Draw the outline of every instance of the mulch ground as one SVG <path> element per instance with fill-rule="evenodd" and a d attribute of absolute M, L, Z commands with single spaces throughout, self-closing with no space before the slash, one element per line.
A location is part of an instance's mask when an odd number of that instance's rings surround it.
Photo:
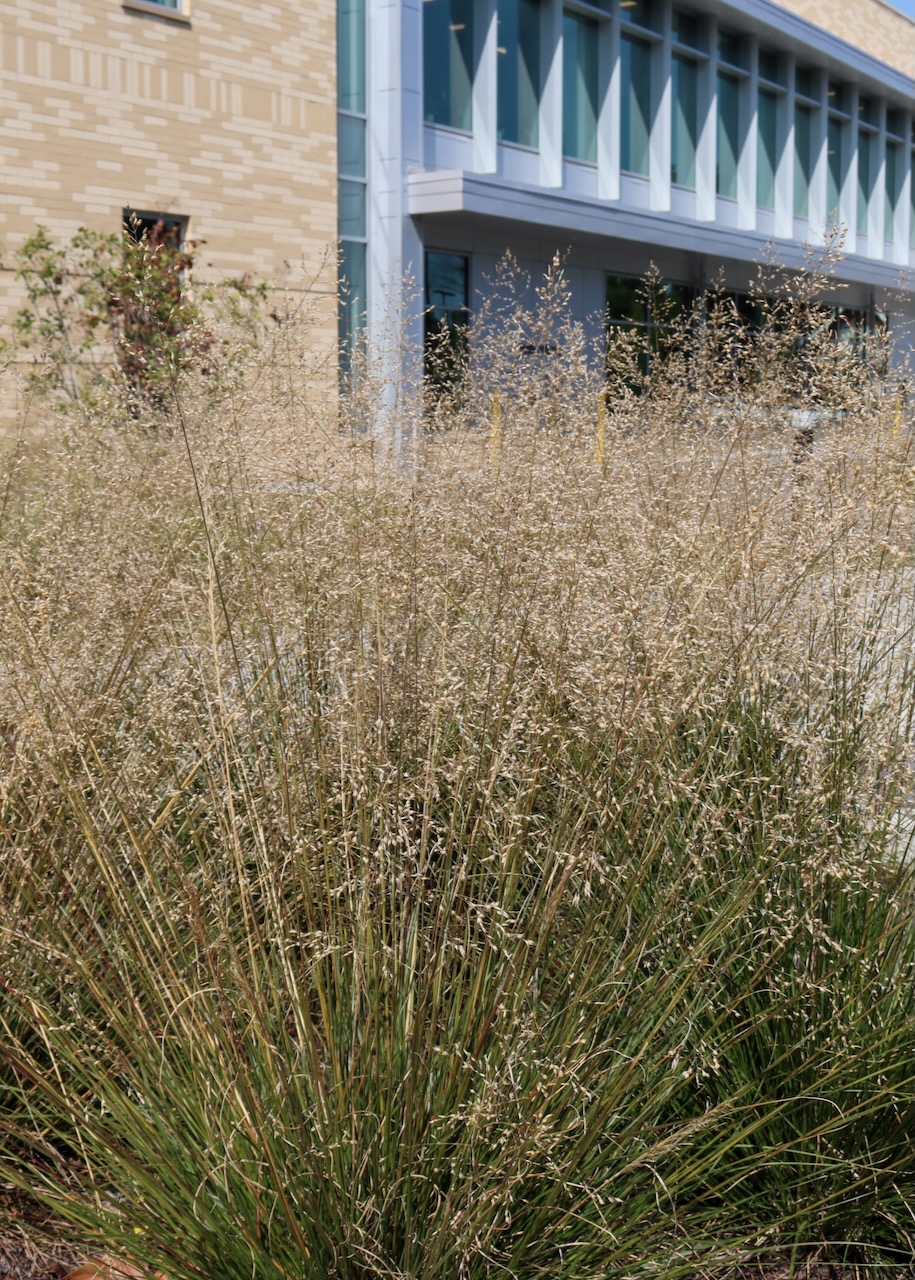
<path fill-rule="evenodd" d="M 0 1280 L 67 1280 L 71 1273 L 87 1261 L 85 1255 L 66 1242 L 64 1230 L 36 1214 L 33 1201 L 25 1205 L 0 1191 Z M 802 1262 L 783 1259 L 698 1271 L 692 1280 L 877 1280 L 915 1280 L 915 1262 L 892 1271 L 880 1267 L 875 1275 L 871 1268 L 836 1264 L 814 1260 Z M 102 1268 L 98 1280 L 117 1280 L 109 1269 Z M 87 1280 L 87 1272 L 83 1271 L 72 1280 Z"/>

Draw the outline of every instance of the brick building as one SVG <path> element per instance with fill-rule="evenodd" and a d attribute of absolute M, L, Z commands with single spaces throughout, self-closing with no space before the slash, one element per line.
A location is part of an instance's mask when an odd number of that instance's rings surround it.
<path fill-rule="evenodd" d="M 805 243 L 821 243 L 836 222 L 845 226 L 844 291 L 834 300 L 852 329 L 887 324 L 904 349 L 915 342 L 915 22 L 883 0 L 334 0 L 247 2 L 233 0 L 19 0 L 0 6 L 0 254 L 0 312 L 16 304 L 9 254 L 40 222 L 61 238 L 83 225 L 115 231 L 128 209 L 177 219 L 184 234 L 204 243 L 194 270 L 212 278 L 250 274 L 326 297 L 329 339 L 335 282 L 321 257 L 338 236 L 347 289 L 338 311 L 341 338 L 380 334 L 393 303 L 405 315 L 415 353 L 422 350 L 424 326 L 472 314 L 506 248 L 536 277 L 559 249 L 566 253 L 574 310 L 587 325 L 650 323 L 635 298 L 636 281 L 653 262 L 678 300 L 720 277 L 736 293 L 746 289 L 769 245 L 787 267 L 802 265 Z"/>
<path fill-rule="evenodd" d="M 0 5 L 0 316 L 7 320 L 22 298 L 14 278 L 12 252 L 41 223 L 60 241 L 82 227 L 117 232 L 127 209 L 179 221 L 183 233 L 200 244 L 194 273 L 211 281 L 248 274 L 294 290 L 308 289 L 326 296 L 329 336 L 333 333 L 334 272 L 321 262 L 336 235 L 335 10 L 333 0 L 309 0 L 307 11 L 284 0 L 265 5 L 231 0 L 12 0 Z"/>

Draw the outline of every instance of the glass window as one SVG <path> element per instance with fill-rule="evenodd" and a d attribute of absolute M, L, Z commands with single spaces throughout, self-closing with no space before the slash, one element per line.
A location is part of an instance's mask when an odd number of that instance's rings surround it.
<path fill-rule="evenodd" d="M 809 217 L 809 196 L 812 173 L 812 153 L 813 119 L 812 109 L 806 105 L 796 104 L 795 108 L 794 191 L 794 215 L 805 219 Z"/>
<path fill-rule="evenodd" d="M 672 88 L 671 181 L 677 185 L 694 189 L 696 184 L 697 95 L 697 68 L 695 62 L 680 55 L 674 55 L 672 63 Z"/>
<path fill-rule="evenodd" d="M 739 152 L 739 81 L 731 75 L 719 73 L 717 82 L 718 88 L 717 139 L 716 194 L 732 199 L 737 199 L 737 175 Z"/>
<path fill-rule="evenodd" d="M 364 238 L 366 234 L 366 183 L 340 179 L 338 186 L 338 234 L 342 237 Z"/>
<path fill-rule="evenodd" d="M 469 319 L 468 258 L 464 255 L 440 252 L 427 252 L 425 258 L 425 375 L 438 384 L 452 382 L 459 377 L 459 367 L 466 344 L 466 330 Z"/>
<path fill-rule="evenodd" d="M 566 156 L 593 163 L 597 160 L 598 26 L 595 20 L 565 11 L 563 18 L 563 151 Z"/>
<path fill-rule="evenodd" d="M 740 38 L 735 34 L 719 30 L 718 39 L 718 56 L 720 61 L 732 66 L 744 69 L 746 68 L 746 54 Z"/>
<path fill-rule="evenodd" d="M 862 235 L 868 234 L 868 216 L 872 191 L 873 169 L 873 136 L 868 132 L 861 130 L 858 137 L 857 194 L 857 232 Z"/>
<path fill-rule="evenodd" d="M 819 100 L 819 90 L 817 74 L 810 68 L 798 66 L 795 72 L 795 89 L 797 94 L 812 100 Z"/>
<path fill-rule="evenodd" d="M 775 178 L 777 163 L 776 111 L 777 101 L 775 93 L 767 89 L 760 89 L 758 96 L 758 140 L 757 163 L 757 203 L 760 208 L 774 209 L 775 199 Z"/>
<path fill-rule="evenodd" d="M 472 129 L 473 33 L 473 0 L 425 0 L 422 6 L 424 78 L 424 120 L 468 132 Z"/>
<path fill-rule="evenodd" d="M 912 178 L 910 185 L 910 245 L 915 248 L 915 153 L 914 151 L 911 158 Z"/>
<path fill-rule="evenodd" d="M 828 120 L 827 137 L 827 222 L 837 224 L 840 219 L 840 208 L 842 184 L 842 122 L 832 118 Z"/>
<path fill-rule="evenodd" d="M 341 351 L 341 373 L 349 369 L 353 351 L 359 336 L 364 331 L 366 307 L 366 244 L 361 242 L 345 241 L 340 244 L 340 255 L 338 267 L 338 333 Z"/>
<path fill-rule="evenodd" d="M 365 0 L 337 0 L 337 89 L 339 109 L 365 114 Z"/>
<path fill-rule="evenodd" d="M 468 305 L 468 259 L 465 255 L 429 251 L 426 255 L 426 304 L 428 309 L 441 319 L 446 319 L 459 312 L 465 321 Z"/>
<path fill-rule="evenodd" d="M 697 18 L 692 15 L 683 13 L 675 10 L 672 16 L 672 37 L 675 42 L 696 49 L 700 48 L 699 24 Z"/>
<path fill-rule="evenodd" d="M 635 277 L 608 276 L 606 283 L 606 302 L 608 323 L 614 327 L 640 327 L 646 324 L 646 308 L 640 281 Z"/>
<path fill-rule="evenodd" d="M 655 27 L 656 23 L 651 0 L 621 0 L 620 6 L 623 20 L 651 29 Z"/>
<path fill-rule="evenodd" d="M 338 171 L 341 176 L 365 178 L 365 139 L 366 123 L 363 118 L 339 114 L 338 119 Z"/>
<path fill-rule="evenodd" d="M 784 85 L 784 74 L 780 66 L 778 55 L 772 51 L 759 50 L 759 78 L 778 85 Z"/>
<path fill-rule="evenodd" d="M 886 129 L 887 133 L 895 137 L 902 138 L 903 134 L 901 115 L 897 108 L 888 108 L 886 115 Z"/>
<path fill-rule="evenodd" d="M 624 34 L 621 41 L 621 168 L 625 171 L 647 176 L 649 171 L 649 151 L 651 103 L 651 50 L 647 43 Z"/>
<path fill-rule="evenodd" d="M 876 125 L 877 121 L 876 105 L 873 100 L 861 94 L 858 105 L 859 119 L 864 123 Z"/>
<path fill-rule="evenodd" d="M 669 349 L 671 336 L 676 334 L 678 328 L 695 308 L 695 290 L 689 286 L 664 282 L 650 286 L 635 278 L 622 276 L 608 276 L 606 280 L 606 316 L 609 333 L 639 333 L 642 338 L 637 351 L 641 374 L 646 375 L 650 372 L 653 358 Z"/>
<path fill-rule="evenodd" d="M 902 157 L 901 147 L 896 143 L 888 142 L 886 149 L 885 178 L 885 214 L 884 237 L 887 242 L 893 242 L 895 238 L 895 216 L 901 191 Z"/>
<path fill-rule="evenodd" d="M 502 140 L 536 148 L 539 142 L 540 62 L 540 8 L 536 0 L 498 0 L 498 136 Z"/>

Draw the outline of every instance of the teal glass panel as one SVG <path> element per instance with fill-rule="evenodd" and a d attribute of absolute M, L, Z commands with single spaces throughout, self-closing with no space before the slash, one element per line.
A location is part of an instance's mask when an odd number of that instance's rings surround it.
<path fill-rule="evenodd" d="M 696 181 L 696 159 L 698 80 L 696 63 L 689 59 L 676 54 L 672 61 L 671 99 L 672 103 L 671 160 L 671 182 L 679 186 L 695 189 Z"/>
<path fill-rule="evenodd" d="M 651 122 L 651 57 L 649 44 L 624 34 L 621 43 L 621 168 L 627 172 L 647 176 L 649 171 L 649 145 Z"/>
<path fill-rule="evenodd" d="M 894 143 L 888 143 L 886 147 L 885 172 L 885 200 L 884 237 L 887 242 L 893 242 L 895 238 L 895 217 L 900 195 L 902 166 L 901 147 Z"/>
<path fill-rule="evenodd" d="M 338 184 L 338 232 L 341 237 L 363 238 L 366 234 L 366 183 L 341 179 Z"/>
<path fill-rule="evenodd" d="M 366 244 L 343 241 L 340 246 L 340 257 L 338 265 L 338 333 L 341 351 L 341 363 L 343 372 L 349 368 L 352 352 L 360 334 L 364 331 L 366 307 Z"/>
<path fill-rule="evenodd" d="M 363 118 L 339 114 L 338 119 L 338 171 L 341 176 L 364 178 L 366 173 L 365 158 L 365 145 L 366 123 Z"/>
<path fill-rule="evenodd" d="M 539 108 L 541 88 L 540 57 L 540 8 L 536 0 L 498 0 L 498 51 L 497 119 L 499 139 L 533 148 L 539 144 Z"/>
<path fill-rule="evenodd" d="M 337 0 L 337 104 L 339 109 L 364 114 L 366 109 L 365 88 L 366 81 L 365 62 L 365 0 Z"/>
<path fill-rule="evenodd" d="M 718 92 L 716 182 L 716 191 L 718 195 L 731 199 L 737 199 L 738 160 L 739 156 L 739 81 L 728 74 L 719 73 L 717 83 Z"/>
<path fill-rule="evenodd" d="M 760 89 L 758 97 L 757 197 L 757 206 L 766 209 L 774 209 L 775 201 L 775 178 L 777 163 L 776 108 L 777 104 L 776 95 L 770 90 Z"/>
<path fill-rule="evenodd" d="M 473 0 L 426 0 L 422 5 L 423 41 L 424 121 L 468 132 L 472 130 L 473 38 Z"/>
<path fill-rule="evenodd" d="M 829 119 L 827 131 L 827 222 L 836 226 L 840 220 L 840 211 L 843 172 L 842 167 L 842 122 L 835 119 Z"/>
<path fill-rule="evenodd" d="M 874 140 L 871 134 L 862 130 L 858 136 L 857 193 L 857 217 L 856 221 L 858 234 L 866 236 L 868 232 L 869 212 L 873 180 L 873 144 Z"/>
<path fill-rule="evenodd" d="M 566 156 L 592 163 L 597 160 L 598 28 L 596 21 L 566 11 L 563 16 L 563 151 Z"/>
<path fill-rule="evenodd" d="M 794 215 L 800 218 L 809 218 L 809 201 L 812 167 L 813 114 L 811 108 L 797 103 L 795 108 L 794 131 Z"/>

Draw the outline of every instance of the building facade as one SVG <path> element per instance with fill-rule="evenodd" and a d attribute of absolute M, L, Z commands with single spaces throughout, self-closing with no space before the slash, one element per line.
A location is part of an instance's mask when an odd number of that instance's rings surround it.
<path fill-rule="evenodd" d="M 359 177 L 341 176 L 341 227 L 352 288 L 343 327 L 350 336 L 364 306 L 369 335 L 380 335 L 393 308 L 406 314 L 414 348 L 421 345 L 424 313 L 442 323 L 475 310 L 507 248 L 535 281 L 558 250 L 565 255 L 576 316 L 588 326 L 636 321 L 636 282 L 653 263 L 677 298 L 717 281 L 736 293 L 748 289 L 760 262 L 773 256 L 789 269 L 804 266 L 808 245 L 822 245 L 839 226 L 844 240 L 836 318 L 860 330 L 888 325 L 901 350 L 913 344 L 915 244 L 915 22 L 880 0 L 533 0 L 340 0 L 349 16 L 340 29 L 342 56 L 351 73 L 361 71 L 365 105 L 361 113 L 340 116 L 341 140 L 360 130 Z"/>
<path fill-rule="evenodd" d="M 0 4 L 0 322 L 7 321 L 23 300 L 15 278 L 15 250 L 42 224 L 59 244 L 83 225 L 97 231 L 117 232 L 128 209 L 178 222 L 184 235 L 198 243 L 194 274 L 209 281 L 251 275 L 298 293 L 306 289 L 323 301 L 328 340 L 335 338 L 335 276 L 331 252 L 337 229 L 335 71 L 336 15 L 334 0 L 309 0 L 307 11 L 285 0 L 269 4 L 230 0 L 7 0 Z"/>
<path fill-rule="evenodd" d="M 770 252 L 787 267 L 803 266 L 807 244 L 823 244 L 837 224 L 845 228 L 839 305 L 856 327 L 888 323 L 901 348 L 915 346 L 915 23 L 883 0 L 309 0 L 306 6 L 278 0 L 12 0 L 0 6 L 0 322 L 21 302 L 12 254 L 39 223 L 64 240 L 81 226 L 116 231 L 128 210 L 168 219 L 199 246 L 194 272 L 210 280 L 247 274 L 324 300 L 329 342 L 339 333 L 345 350 L 366 335 L 382 347 L 393 320 L 406 325 L 408 348 L 418 358 L 428 326 L 473 314 L 507 249 L 535 281 L 561 251 L 577 317 L 596 334 L 608 322 L 638 322 L 637 283 L 652 263 L 678 298 L 716 281 L 739 294 Z M 341 290 L 325 260 L 339 246 Z"/>

